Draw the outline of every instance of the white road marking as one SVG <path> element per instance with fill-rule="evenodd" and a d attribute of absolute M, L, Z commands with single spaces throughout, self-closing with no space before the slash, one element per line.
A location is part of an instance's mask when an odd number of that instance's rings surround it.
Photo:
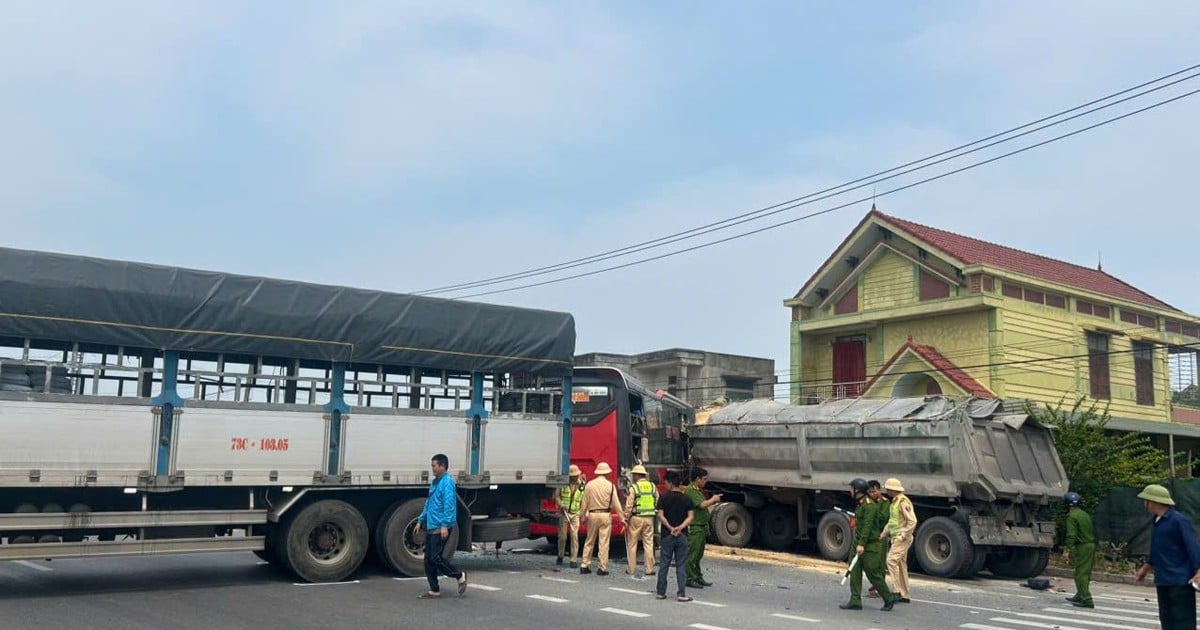
<path fill-rule="evenodd" d="M 1031 613 L 1016 613 L 1018 616 L 1026 618 L 1047 620 L 1057 622 L 1067 622 L 1107 628 L 1114 628 L 1120 630 L 1125 630 L 1129 628 L 1129 624 L 1119 623 L 1108 623 L 1097 621 L 1067 617 L 1054 616 Z"/>
<path fill-rule="evenodd" d="M 565 603 L 569 602 L 569 600 L 562 598 L 555 597 L 535 594 L 536 595 L 528 595 L 525 597 L 529 598 L 554 603 Z"/>
<path fill-rule="evenodd" d="M 54 569 L 37 563 L 26 560 L 19 560 L 14 563 L 36 570 L 47 572 L 55 570 Z"/>
<path fill-rule="evenodd" d="M 542 576 L 542 579 L 550 581 L 559 582 L 563 583 L 576 584 L 580 581 L 571 579 L 545 576 Z"/>
<path fill-rule="evenodd" d="M 632 617 L 641 618 L 650 617 L 650 614 L 609 607 L 600 609 L 600 611 Z"/>
<path fill-rule="evenodd" d="M 255 564 L 259 566 L 271 564 L 269 562 L 265 561 L 259 561 Z"/>
<path fill-rule="evenodd" d="M 773 613 L 772 616 L 784 619 L 814 623 L 820 623 L 821 620 L 817 619 L 798 616 L 779 613 Z"/>
<path fill-rule="evenodd" d="M 426 580 L 428 578 L 422 577 L 394 577 L 391 579 L 398 581 Z"/>
<path fill-rule="evenodd" d="M 929 603 L 927 604 L 941 605 L 968 609 L 976 611 L 983 611 L 1004 614 L 1010 614 L 1011 610 L 1004 610 L 977 606 L 936 601 L 932 600 L 926 600 L 913 598 L 913 602 Z"/>
<path fill-rule="evenodd" d="M 1147 610 L 1140 610 L 1117 608 L 1102 606 L 1097 606 L 1095 610 L 1102 611 L 1108 611 L 1117 612 L 1122 614 L 1145 615 L 1153 617 L 1157 619 L 1158 615 L 1157 609 L 1153 611 Z"/>
<path fill-rule="evenodd" d="M 637 595 L 650 595 L 651 592 L 642 590 L 642 591 L 617 587 L 609 587 L 609 590 L 630 594 Z"/>
<path fill-rule="evenodd" d="M 1000 617 L 990 619 L 990 621 L 999 622 L 1052 630 L 1087 630 L 1089 629 L 1073 626 L 1067 626 L 1054 623 L 1047 623 L 1008 618 Z"/>
<path fill-rule="evenodd" d="M 721 608 L 726 607 L 726 605 L 718 603 L 705 601 L 693 600 L 691 603 L 693 604 Z"/>
<path fill-rule="evenodd" d="M 968 623 L 964 624 L 958 627 L 970 630 L 1012 630 L 1009 628 L 1007 628 L 982 624 Z"/>
<path fill-rule="evenodd" d="M 697 624 L 692 624 L 688 627 L 695 628 L 702 630 L 731 630 L 731 629 L 718 626 L 706 625 L 708 624 L 695 623 Z"/>
<path fill-rule="evenodd" d="M 1087 610 L 1073 609 L 1065 609 L 1047 608 L 1042 611 L 1064 614 L 1074 615 L 1105 620 L 1116 621 L 1124 621 L 1145 624 L 1150 624 L 1154 626 L 1160 625 L 1157 619 L 1147 619 L 1143 618 L 1118 616 L 1104 613 L 1092 612 Z"/>
<path fill-rule="evenodd" d="M 471 590 L 479 590 L 491 592 L 503 590 L 499 587 L 492 586 L 479 584 L 475 583 L 470 583 L 467 587 Z"/>
<path fill-rule="evenodd" d="M 313 583 L 292 583 L 296 586 L 304 587 L 327 586 L 359 584 L 360 580 L 355 580 L 351 581 L 335 582 Z"/>

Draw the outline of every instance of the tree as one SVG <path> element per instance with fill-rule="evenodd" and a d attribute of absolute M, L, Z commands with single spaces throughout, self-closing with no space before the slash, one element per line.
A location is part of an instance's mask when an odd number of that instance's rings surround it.
<path fill-rule="evenodd" d="M 1082 495 L 1084 509 L 1091 512 L 1110 489 L 1121 486 L 1141 486 L 1151 483 L 1161 483 L 1169 474 L 1168 455 L 1153 445 L 1145 435 L 1134 432 L 1106 430 L 1110 418 L 1107 406 L 1101 407 L 1094 402 L 1088 403 L 1080 397 L 1070 409 L 1064 409 L 1064 401 L 1039 408 L 1030 405 L 1026 412 L 1043 424 L 1054 428 L 1054 441 L 1072 490 Z"/>

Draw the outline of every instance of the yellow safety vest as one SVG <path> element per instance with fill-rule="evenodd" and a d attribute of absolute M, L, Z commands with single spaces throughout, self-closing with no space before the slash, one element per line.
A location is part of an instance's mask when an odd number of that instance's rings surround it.
<path fill-rule="evenodd" d="M 569 485 L 560 489 L 559 493 L 558 504 L 560 509 L 564 509 L 570 514 L 578 514 L 582 506 L 584 492 L 582 487 Z"/>
<path fill-rule="evenodd" d="M 654 516 L 656 512 L 656 508 L 657 494 L 654 485 L 646 479 L 642 479 L 637 482 L 634 487 L 635 495 L 635 510 L 634 514 L 638 516 Z"/>
<path fill-rule="evenodd" d="M 887 529 L 890 536 L 895 537 L 899 532 L 901 525 L 899 516 L 901 510 L 902 504 L 907 504 L 911 512 L 912 508 L 911 501 L 907 495 L 903 495 L 891 503 L 889 518 L 887 525 Z"/>

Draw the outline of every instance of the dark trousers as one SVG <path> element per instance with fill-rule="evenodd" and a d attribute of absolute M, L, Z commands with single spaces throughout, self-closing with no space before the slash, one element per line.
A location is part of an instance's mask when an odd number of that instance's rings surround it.
<path fill-rule="evenodd" d="M 674 566 L 677 580 L 677 596 L 682 597 L 686 595 L 685 588 L 687 577 L 685 566 L 689 553 L 688 535 L 671 536 L 668 532 L 664 532 L 661 537 L 660 544 L 660 554 L 657 583 L 657 594 L 666 596 L 667 584 L 667 574 L 670 567 Z"/>
<path fill-rule="evenodd" d="M 1161 629 L 1166 630 L 1196 630 L 1197 624 L 1196 592 L 1189 584 L 1180 586 L 1156 586 Z"/>
<path fill-rule="evenodd" d="M 439 581 L 439 575 L 445 575 L 457 579 L 462 576 L 462 572 L 455 568 L 443 555 L 446 542 L 436 528 L 425 532 L 426 536 L 424 560 L 425 571 L 431 592 L 440 592 Z"/>

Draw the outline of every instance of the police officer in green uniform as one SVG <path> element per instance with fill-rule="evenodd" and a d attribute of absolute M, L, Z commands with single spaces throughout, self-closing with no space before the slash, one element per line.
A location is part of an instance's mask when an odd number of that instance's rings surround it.
<path fill-rule="evenodd" d="M 867 481 L 856 477 L 850 483 L 852 496 L 858 503 L 855 513 L 856 522 L 854 544 L 858 559 L 850 573 L 851 595 L 849 603 L 839 605 L 840 609 L 855 610 L 862 610 L 862 579 L 864 573 L 884 601 L 881 611 L 892 611 L 897 597 L 890 591 L 886 582 L 885 549 L 885 542 L 880 538 L 886 527 L 889 516 L 888 504 L 883 502 L 872 502 L 868 495 L 869 486 Z"/>
<path fill-rule="evenodd" d="M 1092 519 L 1080 506 L 1082 498 L 1077 492 L 1067 492 L 1062 499 L 1069 510 L 1066 520 L 1066 535 L 1063 554 L 1063 559 L 1071 562 L 1074 568 L 1074 576 L 1077 594 L 1066 599 L 1075 607 L 1094 608 L 1093 598 L 1090 593 L 1090 583 L 1095 557 L 1094 535 Z"/>
<path fill-rule="evenodd" d="M 687 588 L 701 588 L 714 585 L 705 580 L 700 566 L 710 527 L 711 514 L 709 508 L 721 500 L 722 494 L 714 494 L 706 499 L 703 492 L 707 479 L 707 470 L 697 467 L 692 470 L 692 481 L 683 492 L 692 500 L 694 518 L 688 530 L 688 543 L 686 569 L 687 579 L 686 584 Z"/>

